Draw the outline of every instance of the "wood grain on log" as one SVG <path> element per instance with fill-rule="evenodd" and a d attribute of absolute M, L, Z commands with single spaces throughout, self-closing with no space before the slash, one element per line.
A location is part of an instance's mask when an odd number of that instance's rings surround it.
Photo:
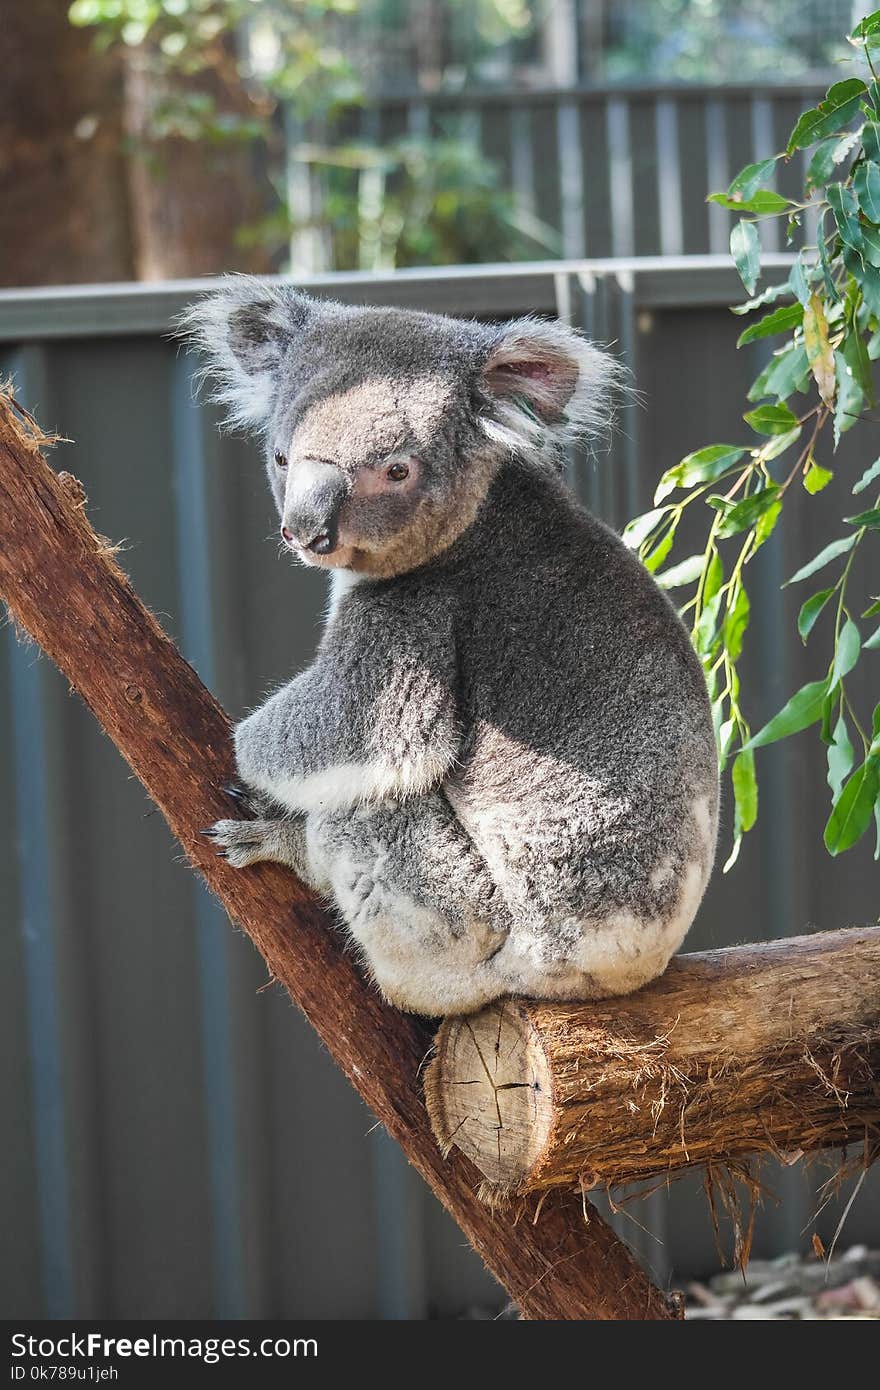
<path fill-rule="evenodd" d="M 443 1022 L 426 1084 L 435 1132 L 444 1149 L 453 1144 L 476 1164 L 489 1185 L 519 1194 L 567 1186 L 582 1189 L 647 1179 L 697 1164 L 735 1159 L 763 1151 L 792 1155 L 840 1145 L 876 1148 L 880 1137 L 880 927 L 822 933 L 676 958 L 664 976 L 633 996 L 585 1005 L 558 1005 L 508 999 L 471 1018 Z"/>
<path fill-rule="evenodd" d="M 65 674 L 146 787 L 196 867 L 229 913 L 251 938 L 273 974 L 288 990 L 351 1081 L 452 1215 L 528 1319 L 661 1319 L 681 1317 L 680 1302 L 658 1291 L 607 1225 L 572 1195 L 518 1199 L 493 1212 L 477 1198 L 479 1174 L 461 1154 L 443 1159 L 433 1139 L 419 1079 L 432 1039 L 421 1023 L 388 1007 L 362 978 L 314 896 L 285 868 L 267 864 L 237 872 L 212 853 L 198 829 L 237 811 L 222 789 L 234 773 L 227 717 L 144 606 L 87 519 L 73 479 L 67 490 L 21 425 L 7 399 L 0 399 L 0 593 L 16 622 L 36 640 Z"/>

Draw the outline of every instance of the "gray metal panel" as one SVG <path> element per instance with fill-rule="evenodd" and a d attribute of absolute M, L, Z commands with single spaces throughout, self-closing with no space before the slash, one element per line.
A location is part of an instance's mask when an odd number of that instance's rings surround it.
<path fill-rule="evenodd" d="M 457 1231 L 391 1146 L 278 987 L 259 994 L 266 972 L 255 952 L 204 900 L 158 815 L 50 664 L 11 644 L 0 677 L 0 773 L 15 832 L 0 845 L 0 883 L 5 891 L 0 1010 L 5 1067 L 1 1102 L 13 1133 L 4 1150 L 4 1308 L 22 1316 L 62 1311 L 81 1316 L 218 1316 L 415 1317 L 500 1304 L 501 1296 Z M 123 561 L 138 588 L 236 717 L 309 656 L 317 639 L 325 593 L 321 576 L 280 564 L 272 538 L 278 525 L 253 448 L 217 435 L 211 410 L 194 410 L 189 398 L 190 362 L 160 333 L 197 286 L 0 294 L 0 340 L 25 342 L 44 375 L 21 384 L 44 424 L 76 439 L 56 459 L 84 479 L 95 524 L 111 537 L 129 537 Z M 625 411 L 610 457 L 578 466 L 577 485 L 592 505 L 617 524 L 648 503 L 657 474 L 688 450 L 722 436 L 741 436 L 741 394 L 760 359 L 736 353 L 727 305 L 739 292 L 726 258 L 590 262 L 320 281 L 327 294 L 474 313 L 563 312 L 601 339 L 616 341 L 632 367 L 644 404 Z M 760 755 L 763 814 L 731 877 L 717 875 L 688 944 L 691 948 L 873 918 L 878 875 L 867 846 L 832 863 L 819 846 L 827 794 L 809 734 Z M 823 539 L 821 508 L 803 494 L 795 522 L 764 548 L 751 568 L 756 615 L 747 655 L 756 724 L 814 671 L 793 630 L 794 594 L 777 586 Z M 709 1269 L 716 1259 L 703 1197 L 686 1181 L 632 1212 L 650 1236 L 623 1215 L 614 1220 L 659 1276 Z M 771 1174 L 787 1201 L 759 1220 L 757 1246 L 766 1253 L 799 1243 L 817 1204 L 813 1177 Z M 9 657 L 36 682 L 32 714 L 43 710 L 40 758 L 17 758 L 27 806 L 43 797 L 42 821 L 15 796 Z M 45 865 L 52 964 L 28 991 L 22 878 L 33 863 Z M 64 1104 L 48 1149 L 40 1131 L 39 1087 L 28 1040 L 49 1016 L 55 1018 L 56 1075 Z M 877 1238 L 877 1182 L 872 1177 L 850 1214 L 845 1240 Z M 67 1219 L 42 1224 L 59 1246 L 40 1238 L 40 1146 L 50 1156 L 49 1199 L 67 1202 Z M 872 440 L 856 430 L 840 452 L 840 495 Z M 833 1204 L 816 1226 L 829 1239 L 841 1207 Z M 71 1268 L 70 1291 L 56 1277 L 59 1247 Z M 770 264 L 783 275 L 790 260 L 777 256 Z"/>

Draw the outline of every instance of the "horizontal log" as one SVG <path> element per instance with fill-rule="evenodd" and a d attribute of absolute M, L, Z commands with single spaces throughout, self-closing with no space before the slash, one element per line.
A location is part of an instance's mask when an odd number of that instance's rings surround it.
<path fill-rule="evenodd" d="M 880 1137 L 880 926 L 824 933 L 679 957 L 662 977 L 634 995 L 591 1004 L 548 1004 L 508 999 L 472 1017 L 447 1019 L 441 1026 L 426 1084 L 433 1129 L 444 1152 L 455 1146 L 484 1174 L 484 1196 L 576 1187 L 582 1190 L 652 1178 L 692 1166 L 769 1152 L 789 1158 L 829 1147 L 866 1144 L 876 1154 Z"/>

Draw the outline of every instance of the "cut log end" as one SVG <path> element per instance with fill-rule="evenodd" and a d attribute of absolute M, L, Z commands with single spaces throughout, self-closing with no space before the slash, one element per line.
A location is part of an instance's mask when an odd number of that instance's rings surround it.
<path fill-rule="evenodd" d="M 522 1005 L 507 999 L 471 1017 L 450 1019 L 438 1037 L 437 1054 L 426 1077 L 426 1100 L 434 1132 L 446 1153 L 453 1145 L 476 1163 L 486 1180 L 503 1188 L 518 1187 L 538 1162 L 549 1141 L 554 1118 L 552 1077 L 542 1045 Z"/>
<path fill-rule="evenodd" d="M 655 1179 L 699 1165 L 737 1162 L 763 1152 L 782 1157 L 838 1147 L 861 1151 L 867 1163 L 876 1156 L 880 1121 L 880 928 L 863 928 L 735 948 L 676 959 L 662 978 L 632 996 L 587 1004 L 553 1004 L 510 999 L 469 1017 L 443 1021 L 426 1085 L 429 1114 L 442 1151 L 459 1148 L 484 1177 L 480 1195 L 487 1201 L 560 1187 L 587 1190 Z"/>

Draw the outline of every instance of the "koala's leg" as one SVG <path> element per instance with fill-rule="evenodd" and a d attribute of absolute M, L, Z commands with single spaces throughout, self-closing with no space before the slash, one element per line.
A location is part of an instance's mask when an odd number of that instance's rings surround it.
<path fill-rule="evenodd" d="M 323 878 L 329 884 L 335 904 L 365 964 L 384 995 L 402 1009 L 433 1016 L 474 1011 L 504 992 L 493 963 L 507 940 L 511 926 L 508 909 L 487 868 L 440 792 L 394 804 L 366 806 L 344 812 L 310 813 L 307 823 L 308 856 L 313 878 Z"/>

